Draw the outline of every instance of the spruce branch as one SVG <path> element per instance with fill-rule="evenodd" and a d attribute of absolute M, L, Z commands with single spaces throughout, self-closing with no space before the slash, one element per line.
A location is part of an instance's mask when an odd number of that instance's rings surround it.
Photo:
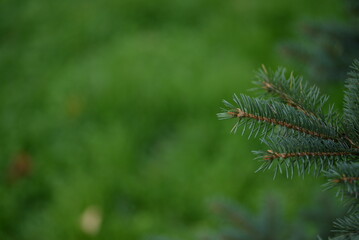
<path fill-rule="evenodd" d="M 349 177 L 343 176 L 343 177 L 331 180 L 336 183 L 347 183 L 347 182 L 351 184 L 356 183 L 357 180 L 358 182 L 359 178 L 359 177 Z"/>
<path fill-rule="evenodd" d="M 346 137 L 351 143 L 355 147 L 359 148 L 359 61 L 356 59 L 351 67 L 352 71 L 349 72 L 349 76 L 345 84 L 346 89 L 344 99 L 344 120 L 345 124 L 344 125 L 346 131 Z"/>
<path fill-rule="evenodd" d="M 359 232 L 359 214 L 357 213 L 351 214 L 353 215 L 343 217 L 343 218 L 338 219 L 333 223 L 336 229 L 332 231 L 335 232 L 343 234 L 345 236 L 350 237 L 347 239 L 357 239 Z"/>
<path fill-rule="evenodd" d="M 264 160 L 269 160 L 271 161 L 275 159 L 282 158 L 282 159 L 300 157 L 327 157 L 342 156 L 346 156 L 355 155 L 359 156 L 359 153 L 341 152 L 301 152 L 285 153 L 275 152 L 271 150 L 267 150 L 267 153 L 268 151 L 269 155 L 264 156 Z"/>
<path fill-rule="evenodd" d="M 281 68 L 275 72 L 269 71 L 263 66 L 257 76 L 259 84 L 270 94 L 276 97 L 271 99 L 255 98 L 244 95 L 233 95 L 233 103 L 223 100 L 225 107 L 221 113 L 217 114 L 220 119 L 236 119 L 237 121 L 231 131 L 236 132 L 240 126 L 243 126 L 243 134 L 248 128 L 250 137 L 262 134 L 261 140 L 269 149 L 265 151 L 254 151 L 261 160 L 262 164 L 257 171 L 266 170 L 274 168 L 274 177 L 278 173 L 285 173 L 287 177 L 293 177 L 296 168 L 299 176 L 310 172 L 315 175 L 324 174 L 328 179 L 325 189 L 338 188 L 338 195 L 345 196 L 351 204 L 351 211 L 353 215 L 337 220 L 336 224 L 338 228 L 337 232 L 341 233 L 344 239 L 350 236 L 359 237 L 359 188 L 359 61 L 355 61 L 346 84 L 346 88 L 344 100 L 344 113 L 341 117 L 334 109 L 332 104 L 326 112 L 322 111 L 329 97 L 321 95 L 319 89 L 315 87 L 310 87 L 302 81 L 301 77 L 296 77 L 291 73 L 288 77 L 285 69 Z"/>
<path fill-rule="evenodd" d="M 262 142 L 266 144 L 269 150 L 265 151 L 255 151 L 259 159 L 262 159 L 263 163 L 261 167 L 257 171 L 270 169 L 274 165 L 276 165 L 276 171 L 282 172 L 282 168 L 283 166 L 287 176 L 293 177 L 294 172 L 294 168 L 298 168 L 298 174 L 301 175 L 312 172 L 317 175 L 324 169 L 327 169 L 334 166 L 339 160 L 340 156 L 342 161 L 350 161 L 359 156 L 359 150 L 350 148 L 347 144 L 330 140 L 325 140 L 303 135 L 291 136 L 278 136 L 276 135 L 262 140 Z"/>
<path fill-rule="evenodd" d="M 338 188 L 337 195 L 342 197 L 342 199 L 344 195 L 350 196 L 354 198 L 359 198 L 359 163 L 341 163 L 325 172 L 325 176 L 328 178 L 328 182 L 324 185 L 326 189 Z"/>
<path fill-rule="evenodd" d="M 217 114 L 220 119 L 238 118 L 237 124 L 233 127 L 233 132 L 236 132 L 238 127 L 241 125 L 240 120 L 245 119 L 249 119 L 259 123 L 265 123 L 274 126 L 279 126 L 283 129 L 292 130 L 292 133 L 297 132 L 302 133 L 324 139 L 328 139 L 340 142 L 341 138 L 338 133 L 338 129 L 327 124 L 313 116 L 309 116 L 293 107 L 279 102 L 257 98 L 253 98 L 244 95 L 240 95 L 240 98 L 234 95 L 233 100 L 237 105 L 236 107 L 224 100 L 224 103 L 227 107 L 224 112 Z M 249 122 L 241 122 L 245 125 L 248 125 L 250 130 L 250 135 L 256 130 L 256 135 L 258 134 L 260 125 L 258 127 L 255 123 L 245 124 Z M 267 130 L 273 130 L 273 128 L 265 129 L 264 136 Z"/>
<path fill-rule="evenodd" d="M 352 148 L 346 144 L 339 142 L 328 140 L 319 139 L 314 137 L 310 137 L 303 135 L 296 136 L 289 136 L 291 137 L 283 136 L 278 136 L 270 137 L 267 139 L 262 139 L 262 141 L 271 149 L 267 151 L 267 155 L 262 157 L 266 160 L 271 160 L 279 158 L 304 157 L 306 158 L 311 157 L 327 157 L 346 156 L 352 159 L 359 155 L 359 150 Z"/>
<path fill-rule="evenodd" d="M 264 65 L 262 65 L 262 69 L 259 70 L 257 74 L 258 81 L 256 83 L 261 86 L 269 93 L 279 98 L 282 102 L 287 104 L 301 111 L 307 115 L 311 115 L 324 120 L 323 109 L 329 98 L 328 96 L 322 95 L 320 94 L 320 90 L 315 86 L 309 87 L 307 83 L 304 83 L 302 77 L 294 76 L 292 71 L 288 77 L 287 72 L 285 68 L 279 68 L 275 72 L 271 70 L 268 71 Z"/>

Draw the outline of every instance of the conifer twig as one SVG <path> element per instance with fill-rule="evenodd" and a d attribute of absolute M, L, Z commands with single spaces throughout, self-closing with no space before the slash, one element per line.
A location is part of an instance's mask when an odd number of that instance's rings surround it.
<path fill-rule="evenodd" d="M 317 137 L 324 139 L 338 141 L 338 139 L 336 138 L 331 137 L 324 134 L 313 131 L 293 124 L 283 121 L 272 118 L 269 118 L 249 113 L 248 113 L 244 111 L 239 108 L 235 109 L 238 111 L 234 112 L 232 111 L 226 112 L 234 118 L 250 118 L 259 121 L 261 121 L 276 125 L 279 125 L 285 127 L 289 129 L 293 129 L 297 131 Z"/>
<path fill-rule="evenodd" d="M 353 183 L 357 181 L 359 181 L 359 177 L 347 177 L 343 176 L 342 178 L 332 179 L 332 182 L 337 183 L 346 182 Z"/>
<path fill-rule="evenodd" d="M 346 85 L 344 101 L 344 114 L 340 115 L 333 111 L 333 104 L 326 113 L 322 110 L 329 97 L 320 94 L 318 87 L 310 87 L 292 74 L 287 78 L 285 69 L 281 68 L 275 72 L 269 71 L 263 66 L 258 75 L 260 85 L 268 92 L 278 97 L 274 99 L 253 98 L 245 95 L 233 95 L 234 105 L 224 100 L 225 107 L 223 112 L 218 114 L 219 119 L 237 118 L 238 120 L 231 131 L 235 131 L 243 124 L 243 132 L 248 128 L 250 132 L 249 138 L 254 132 L 254 137 L 262 130 L 262 143 L 266 144 L 269 150 L 265 151 L 252 151 L 264 160 L 258 171 L 264 171 L 270 169 L 274 166 L 274 178 L 277 173 L 285 173 L 288 177 L 293 176 L 295 167 L 298 171 L 298 175 L 303 175 L 312 172 L 316 175 L 323 173 L 329 180 L 325 185 L 325 189 L 338 188 L 337 195 L 345 196 L 349 201 L 353 214 L 337 220 L 335 225 L 342 237 L 352 236 L 358 238 L 359 234 L 359 114 L 359 61 L 355 61 L 352 67 L 353 71 L 349 75 Z"/>
<path fill-rule="evenodd" d="M 326 103 L 329 97 L 320 94 L 319 88 L 314 86 L 310 88 L 305 82 L 304 84 L 301 77 L 294 76 L 293 72 L 290 73 L 289 77 L 286 76 L 286 70 L 283 68 L 279 68 L 275 73 L 271 70 L 268 71 L 264 65 L 262 65 L 262 70 L 259 70 L 258 75 L 259 81 L 255 82 L 262 86 L 265 91 L 275 96 L 279 97 L 283 103 L 295 108 L 308 116 L 312 116 L 324 122 L 325 118 L 322 112 L 324 104 Z"/>
<path fill-rule="evenodd" d="M 278 86 L 273 83 L 274 81 L 270 79 L 269 73 L 265 66 L 265 65 L 262 64 L 262 68 L 267 77 L 260 83 L 263 85 L 263 89 L 269 93 L 273 93 L 278 95 L 286 104 L 297 109 L 301 111 L 305 114 L 309 116 L 313 116 L 317 118 L 319 118 L 319 116 L 315 113 L 305 108 L 297 101 L 291 97 L 287 93 L 282 90 L 280 86 Z M 290 77 L 290 79 L 294 79 L 293 72 L 291 72 Z"/>
<path fill-rule="evenodd" d="M 264 160 L 268 160 L 271 161 L 275 159 L 281 158 L 284 159 L 294 157 L 319 157 L 324 156 L 328 157 L 335 156 L 349 156 L 347 155 L 359 156 L 359 153 L 347 152 L 303 152 L 283 153 L 275 152 L 272 150 L 267 150 L 267 152 L 271 155 L 266 155 L 264 156 Z"/>

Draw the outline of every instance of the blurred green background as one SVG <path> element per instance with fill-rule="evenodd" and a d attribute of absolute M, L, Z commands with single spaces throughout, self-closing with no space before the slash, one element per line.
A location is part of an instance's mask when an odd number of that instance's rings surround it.
<path fill-rule="evenodd" d="M 287 217 L 295 218 L 297 209 L 311 202 L 322 182 L 311 178 L 286 180 L 283 175 L 272 181 L 273 172 L 253 174 L 259 164 L 253 160 L 252 150 L 262 148 L 257 141 L 229 133 L 234 122 L 218 121 L 215 114 L 220 110 L 222 98 L 229 99 L 233 93 L 246 93 L 253 86 L 254 72 L 262 63 L 274 68 L 278 65 L 288 66 L 275 49 L 278 42 L 295 37 L 297 22 L 306 19 L 342 18 L 344 5 L 338 0 L 269 1 L 251 0 L 168 0 L 40 1 L 0 0 L 0 159 L 0 239 L 155 239 L 161 236 L 177 239 L 197 239 L 216 225 L 207 204 L 210 199 L 220 196 L 231 198 L 250 209 L 259 209 L 267 195 L 275 194 L 283 198 Z"/>

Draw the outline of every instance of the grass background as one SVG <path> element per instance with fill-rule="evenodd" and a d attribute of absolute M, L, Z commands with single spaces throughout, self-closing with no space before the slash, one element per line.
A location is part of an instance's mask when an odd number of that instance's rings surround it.
<path fill-rule="evenodd" d="M 267 195 L 276 194 L 284 199 L 284 207 L 288 216 L 295 217 L 297 209 L 311 202 L 320 185 L 320 181 L 310 178 L 289 180 L 279 177 L 272 182 L 272 172 L 253 174 L 258 165 L 250 152 L 261 147 L 257 141 L 229 134 L 232 123 L 217 120 L 216 116 L 223 98 L 229 99 L 233 93 L 245 93 L 251 88 L 255 70 L 263 63 L 271 67 L 287 64 L 274 48 L 280 41 L 297 36 L 296 24 L 303 19 L 343 18 L 342 2 L 335 0 L 302 1 L 174 0 L 39 1 L 1 0 L 0 5 L 0 142 L 0 239 L 150 239 L 162 236 L 185 239 L 196 239 L 215 225 L 207 203 L 213 197 L 224 196 L 233 199 L 250 209 L 259 209 Z M 81 216 L 89 206 L 97 206 L 101 213 L 102 224 L 98 234 L 88 235 L 80 227 Z"/>

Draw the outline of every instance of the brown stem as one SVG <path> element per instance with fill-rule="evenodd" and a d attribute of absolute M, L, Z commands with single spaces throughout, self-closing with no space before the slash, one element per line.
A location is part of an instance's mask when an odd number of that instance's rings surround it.
<path fill-rule="evenodd" d="M 262 64 L 262 68 L 264 72 L 268 77 L 268 81 L 262 81 L 263 87 L 267 92 L 273 91 L 281 97 L 288 105 L 293 107 L 301 111 L 307 115 L 310 116 L 310 115 L 314 116 L 318 118 L 318 117 L 315 113 L 308 110 L 304 108 L 299 104 L 297 103 L 290 97 L 285 93 L 276 87 L 276 86 L 269 82 L 269 79 L 268 72 L 265 66 L 263 65 Z"/>
<path fill-rule="evenodd" d="M 345 177 L 344 175 L 344 177 L 337 179 L 333 179 L 332 182 L 337 183 L 345 182 L 354 183 L 354 182 L 359 180 L 359 177 Z"/>
<path fill-rule="evenodd" d="M 352 140 L 347 136 L 345 134 L 344 139 L 346 139 L 348 141 L 353 148 L 359 149 L 359 146 Z"/>
<path fill-rule="evenodd" d="M 234 117 L 241 118 L 249 118 L 254 119 L 258 121 L 262 121 L 277 125 L 283 126 L 287 128 L 296 130 L 303 133 L 307 134 L 324 139 L 335 140 L 333 141 L 338 141 L 338 139 L 310 130 L 284 121 L 280 121 L 276 119 L 264 117 L 262 116 L 258 116 L 254 114 L 247 113 L 242 110 L 238 108 L 237 109 L 238 112 L 227 112 Z"/>
<path fill-rule="evenodd" d="M 268 82 L 263 82 L 263 88 L 268 92 L 273 91 L 281 97 L 288 105 L 297 109 L 301 111 L 308 116 L 314 116 L 318 118 L 318 116 L 314 113 L 305 109 L 294 101 L 286 94 L 277 89 L 274 85 Z"/>
<path fill-rule="evenodd" d="M 309 156 L 313 157 L 324 156 L 338 156 L 359 155 L 359 153 L 345 152 L 303 152 L 285 153 L 281 153 L 275 152 L 272 150 L 268 150 L 269 155 L 264 156 L 264 160 L 272 161 L 272 160 L 280 158 L 284 159 L 292 157 L 302 157 Z"/>

